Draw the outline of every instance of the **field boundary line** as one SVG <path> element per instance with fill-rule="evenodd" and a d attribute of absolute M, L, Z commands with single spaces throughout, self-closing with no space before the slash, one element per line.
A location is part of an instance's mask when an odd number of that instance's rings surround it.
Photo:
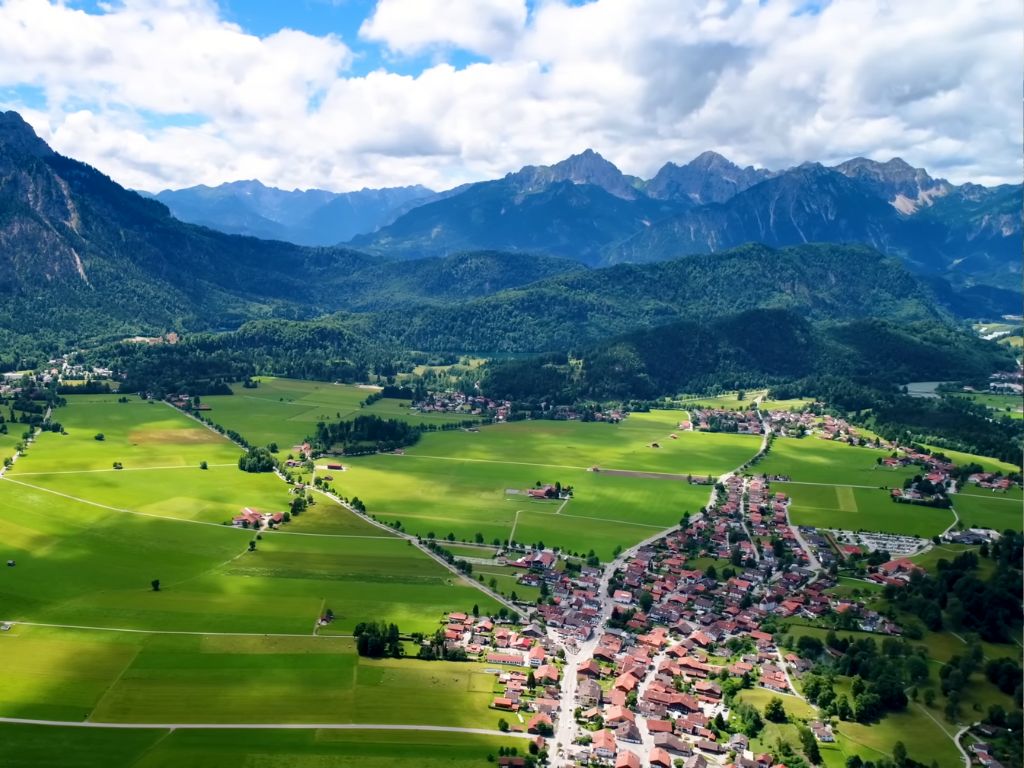
<path fill-rule="evenodd" d="M 62 629 L 82 631 L 116 632 L 121 633 L 155 635 L 210 636 L 241 637 L 258 637 L 309 638 L 310 634 L 300 633 L 259 632 L 231 632 L 147 629 L 66 624 L 25 621 L 15 619 L 5 620 L 0 619 L 0 623 L 8 623 L 14 627 L 23 626 L 54 629 Z M 353 639 L 354 635 L 335 634 L 325 635 L 318 635 L 314 636 L 320 639 L 326 638 Z"/>
<path fill-rule="evenodd" d="M 168 731 L 185 730 L 351 730 L 444 732 L 526 739 L 534 739 L 534 734 L 510 732 L 489 729 L 451 726 L 401 724 L 329 723 L 132 723 L 46 720 L 10 717 L 0 717 L 0 723 L 56 727 L 93 728 L 131 730 L 164 730 Z"/>

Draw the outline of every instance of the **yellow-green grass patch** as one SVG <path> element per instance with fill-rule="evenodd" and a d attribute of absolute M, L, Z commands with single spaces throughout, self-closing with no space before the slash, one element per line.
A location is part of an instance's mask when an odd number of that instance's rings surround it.
<path fill-rule="evenodd" d="M 1007 462 L 992 458 L 936 446 L 925 445 L 931 452 L 944 454 L 957 465 L 966 465 L 972 463 L 977 463 L 987 472 L 995 472 L 1012 473 L 1021 471 L 1021 467 Z"/>

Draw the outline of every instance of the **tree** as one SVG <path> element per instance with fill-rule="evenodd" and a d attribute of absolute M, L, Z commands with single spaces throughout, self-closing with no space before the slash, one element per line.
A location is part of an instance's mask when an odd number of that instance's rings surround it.
<path fill-rule="evenodd" d="M 778 697 L 773 697 L 769 702 L 765 708 L 765 719 L 771 722 L 778 723 L 783 723 L 787 721 L 787 716 L 782 699 Z"/>
<path fill-rule="evenodd" d="M 97 433 L 93 438 L 97 441 L 104 441 L 106 436 L 102 433 Z"/>
<path fill-rule="evenodd" d="M 480 614 L 480 609 L 478 604 L 474 604 L 472 608 L 472 612 L 473 616 L 478 618 Z"/>
<path fill-rule="evenodd" d="M 256 550 L 257 545 L 255 540 L 250 540 L 248 546 L 248 552 L 252 552 Z"/>
<path fill-rule="evenodd" d="M 817 765 L 821 764 L 821 756 L 817 741 L 813 733 L 809 728 L 803 727 L 800 731 L 801 744 L 804 752 L 807 758 L 812 764 Z"/>
<path fill-rule="evenodd" d="M 503 732 L 508 732 L 509 728 L 509 723 L 503 718 L 498 719 L 498 729 Z"/>
<path fill-rule="evenodd" d="M 155 579 L 151 581 L 151 585 L 152 591 L 156 592 L 160 591 L 161 587 L 160 581 L 159 579 Z"/>
<path fill-rule="evenodd" d="M 649 611 L 653 605 L 654 601 L 653 595 L 648 591 L 645 590 L 641 592 L 639 600 L 640 607 L 645 613 Z"/>
<path fill-rule="evenodd" d="M 527 681 L 527 686 L 531 691 L 536 688 L 537 682 L 535 674 L 533 670 L 531 669 L 528 674 Z"/>
<path fill-rule="evenodd" d="M 904 768 L 908 763 L 908 756 L 906 747 L 902 741 L 898 741 L 893 745 L 892 752 L 892 756 L 895 763 L 899 768 Z"/>
<path fill-rule="evenodd" d="M 200 462 L 199 467 L 202 470 L 207 470 L 208 468 L 208 461 L 204 460 Z"/>

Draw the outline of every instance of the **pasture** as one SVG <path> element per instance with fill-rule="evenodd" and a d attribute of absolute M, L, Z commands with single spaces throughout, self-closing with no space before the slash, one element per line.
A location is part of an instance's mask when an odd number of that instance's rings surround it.
<path fill-rule="evenodd" d="M 360 730 L 184 730 L 170 731 L 157 729 L 121 731 L 80 728 L 61 728 L 0 724 L 0 763 L 11 768 L 108 768 L 128 764 L 141 768 L 177 768 L 183 764 L 195 768 L 222 768 L 226 766 L 286 766 L 290 768 L 312 768 L 328 765 L 344 768 L 389 768 L 404 761 L 429 768 L 477 768 L 502 745 L 524 747 L 523 740 L 464 734 Z"/>
<path fill-rule="evenodd" d="M 659 410 L 632 414 L 620 423 L 564 421 L 520 421 L 483 427 L 477 432 L 456 431 L 427 434 L 406 454 L 509 464 L 534 465 L 540 473 L 546 468 L 554 470 L 599 468 L 701 476 L 711 474 L 716 477 L 748 460 L 757 452 L 760 442 L 759 436 L 716 433 L 681 432 L 676 427 L 689 416 L 685 411 Z"/>
<path fill-rule="evenodd" d="M 901 487 L 904 479 L 913 476 L 918 469 L 914 467 L 890 468 L 878 466 L 878 459 L 888 457 L 890 452 L 872 448 L 851 446 L 845 443 L 820 439 L 816 437 L 799 438 L 779 438 L 774 440 L 770 452 L 753 470 L 758 473 L 789 476 L 795 482 L 817 483 L 872 487 Z"/>
<path fill-rule="evenodd" d="M 619 476 L 576 468 L 562 468 L 495 459 L 479 460 L 433 455 L 432 440 L 448 434 L 425 435 L 421 445 L 403 455 L 358 456 L 347 461 L 347 472 L 334 475 L 333 487 L 346 497 L 358 496 L 367 506 L 368 512 L 389 523 L 399 520 L 407 531 L 424 537 L 432 533 L 439 539 L 454 534 L 456 540 L 473 541 L 479 532 L 487 543 L 510 540 L 556 546 L 585 553 L 592 548 L 605 559 L 616 545 L 626 546 L 678 522 L 684 511 L 696 512 L 708 502 L 709 488 L 677 480 Z M 531 499 L 522 492 L 538 483 L 560 483 L 574 487 L 574 498 L 568 502 Z M 469 443 L 484 432 L 464 435 Z M 419 450 L 431 450 L 431 456 L 420 456 Z"/>
<path fill-rule="evenodd" d="M 495 728 L 497 715 L 487 709 L 496 681 L 483 664 L 363 658 L 355 654 L 354 641 L 346 638 L 302 636 L 285 637 L 202 635 L 155 635 L 19 627 L 0 638 L 0 646 L 10 666 L 0 698 L 3 716 L 74 721 L 161 723 L 388 723 Z M 424 691 L 433 693 L 430 707 L 421 706 Z"/>
<path fill-rule="evenodd" d="M 987 494 L 959 493 L 951 497 L 958 515 L 966 527 L 990 528 L 999 531 L 1010 529 L 1019 531 L 1024 530 L 1024 513 L 1019 495 L 995 494 L 988 490 Z"/>
<path fill-rule="evenodd" d="M 893 502 L 886 491 L 845 486 L 801 485 L 793 483 L 774 483 L 771 487 L 791 495 L 790 519 L 794 525 L 907 534 L 928 538 L 943 531 L 954 522 L 953 512 L 947 510 Z"/>
<path fill-rule="evenodd" d="M 85 396 L 73 398 L 56 416 L 74 430 L 67 436 L 47 433 L 0 483 L 0 519 L 6 530 L 2 554 L 19 563 L 0 584 L 5 619 L 98 626 L 198 631 L 307 632 L 325 607 L 331 607 L 338 617 L 334 631 L 350 631 L 356 622 L 377 618 L 396 622 L 406 631 L 431 631 L 445 611 L 490 605 L 482 593 L 405 542 L 320 495 L 316 504 L 279 532 L 264 532 L 255 552 L 247 551 L 254 532 L 223 525 L 246 505 L 266 511 L 286 510 L 290 500 L 286 484 L 271 474 L 242 473 L 233 463 L 200 469 L 195 455 L 183 457 L 177 436 L 169 445 L 161 434 L 198 433 L 188 446 L 203 445 L 205 455 L 238 456 L 238 447 L 165 405 Z M 99 469 L 90 453 L 132 449 L 131 436 L 143 432 L 151 439 L 138 447 L 137 463 L 149 463 L 149 468 Z M 95 423 L 107 426 L 103 442 L 91 438 Z M 162 581 L 159 594 L 149 588 L 153 578 Z M 76 440 L 76 431 L 89 438 Z M 64 456 L 63 465 L 52 454 Z"/>
<path fill-rule="evenodd" d="M 197 467 L 204 460 L 212 465 L 237 463 L 239 449 L 228 441 L 165 403 L 131 397 L 125 402 L 117 402 L 117 395 L 69 395 L 67 407 L 56 410 L 53 417 L 65 427 L 66 435 L 48 432 L 39 435 L 29 453 L 33 472 L 53 472 L 112 469 L 113 462 L 120 461 L 126 469 L 136 469 L 175 466 Z M 19 462 L 16 470 L 30 471 Z"/>
<path fill-rule="evenodd" d="M 1024 419 L 1024 399 L 1021 395 L 1013 394 L 981 393 L 958 393 L 948 397 L 957 397 L 970 400 L 989 409 L 996 418 L 1007 416 L 1013 419 Z"/>
<path fill-rule="evenodd" d="M 1021 471 L 1022 467 L 997 459 L 935 446 L 925 445 L 927 449 L 935 453 L 942 453 L 957 465 L 964 465 L 977 462 L 986 472 L 993 472 L 1012 473 Z"/>
<path fill-rule="evenodd" d="M 360 404 L 379 388 L 258 376 L 258 388 L 248 389 L 238 384 L 232 385 L 233 394 L 204 397 L 202 401 L 212 409 L 204 415 L 223 427 L 236 431 L 253 445 L 267 445 L 275 441 L 285 454 L 291 446 L 301 443 L 315 431 L 316 423 L 349 419 L 360 414 L 374 414 L 384 418 L 395 418 L 421 423 L 453 421 L 472 417 L 440 414 L 421 414 L 408 411 L 409 402 L 385 398 L 364 408 Z"/>

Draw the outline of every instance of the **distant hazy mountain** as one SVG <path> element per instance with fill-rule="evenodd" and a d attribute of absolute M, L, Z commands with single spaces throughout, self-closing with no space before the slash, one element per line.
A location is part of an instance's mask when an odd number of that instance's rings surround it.
<path fill-rule="evenodd" d="M 591 149 L 550 166 L 529 166 L 500 180 L 467 185 L 404 214 L 376 232 L 352 239 L 352 246 L 408 260 L 475 248 L 542 252 L 596 266 L 625 262 L 653 262 L 690 254 L 716 252 L 753 241 L 779 247 L 809 242 L 860 243 L 903 258 L 919 273 L 942 276 L 966 287 L 978 283 L 1018 290 L 1020 277 L 1022 186 L 987 188 L 971 184 L 955 186 L 897 158 L 882 163 L 858 157 L 831 169 L 813 162 L 783 171 L 739 167 L 717 153 L 706 152 L 682 166 L 668 163 L 648 182 L 628 176 Z"/>
<path fill-rule="evenodd" d="M 363 233 L 371 232 L 407 210 L 412 204 L 429 198 L 435 193 L 421 186 L 363 190 L 345 193 L 334 193 L 323 190 L 280 190 L 253 180 L 226 183 L 215 187 L 199 186 L 176 190 L 166 190 L 151 196 L 167 205 L 173 215 L 183 221 L 202 225 L 228 233 L 282 240 L 304 245 L 333 245 Z"/>

